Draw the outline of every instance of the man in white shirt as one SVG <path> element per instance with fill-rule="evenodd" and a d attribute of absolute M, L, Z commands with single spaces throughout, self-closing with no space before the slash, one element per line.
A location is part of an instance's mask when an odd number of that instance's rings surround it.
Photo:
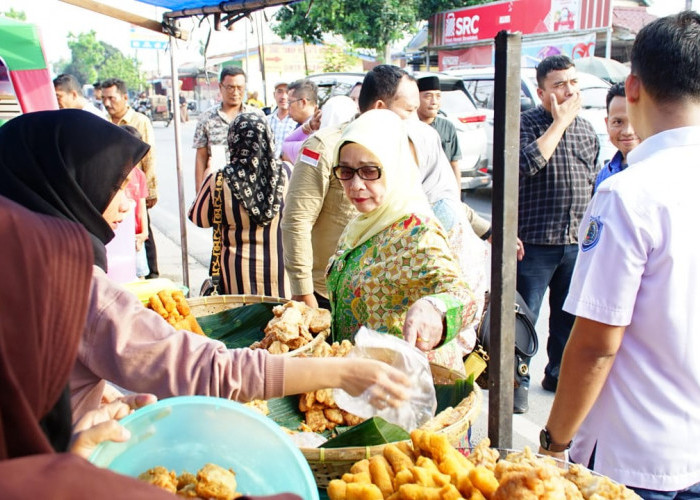
<path fill-rule="evenodd" d="M 103 118 L 107 119 L 106 115 L 92 104 L 88 99 L 84 97 L 81 86 L 77 79 L 73 75 L 67 74 L 61 74 L 54 79 L 53 82 L 58 103 L 60 109 L 80 109 L 87 111 Z"/>
<path fill-rule="evenodd" d="M 268 122 L 274 137 L 275 145 L 275 157 L 280 158 L 282 151 L 282 145 L 285 139 L 297 126 L 297 124 L 290 114 L 289 109 L 288 84 L 285 82 L 277 82 L 274 87 L 274 98 L 276 102 L 276 108 L 267 117 Z"/>
<path fill-rule="evenodd" d="M 627 110 L 631 124 L 643 142 L 628 154 L 629 167 L 602 183 L 589 205 L 581 225 L 579 253 L 564 309 L 577 317 L 565 349 L 557 391 L 546 428 L 541 433 L 541 452 L 561 456 L 573 439 L 570 458 L 633 488 L 643 498 L 700 498 L 700 454 L 696 453 L 700 437 L 700 264 L 694 229 L 700 208 L 697 190 L 700 180 L 696 158 L 700 157 L 700 14 L 689 11 L 650 22 L 638 34 L 631 52 L 631 73 L 626 82 Z"/>

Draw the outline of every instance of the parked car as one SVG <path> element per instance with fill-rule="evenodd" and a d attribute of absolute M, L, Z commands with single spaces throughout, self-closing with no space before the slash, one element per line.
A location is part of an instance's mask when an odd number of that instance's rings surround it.
<path fill-rule="evenodd" d="M 480 111 L 460 78 L 434 73 L 421 73 L 413 76 L 418 77 L 433 75 L 440 77 L 442 96 L 441 114 L 452 122 L 456 127 L 462 155 L 460 162 L 462 172 L 461 189 L 468 190 L 490 186 L 491 182 L 491 177 L 486 168 L 488 163 L 486 114 Z M 307 77 L 317 84 L 321 106 L 329 98 L 335 95 L 348 95 L 354 85 L 364 79 L 364 73 L 326 73 L 313 75 Z"/>
<path fill-rule="evenodd" d="M 578 78 L 583 102 L 581 116 L 589 120 L 593 126 L 600 142 L 601 148 L 599 160 L 601 166 L 615 154 L 616 148 L 610 143 L 605 123 L 606 111 L 605 99 L 610 84 L 595 76 L 578 71 Z M 483 112 L 487 115 L 488 159 L 488 171 L 492 172 L 493 134 L 494 82 L 494 67 L 489 67 L 445 71 L 451 75 L 461 78 Z M 536 68 L 521 68 L 520 102 L 521 112 L 541 104 L 537 93 Z"/>

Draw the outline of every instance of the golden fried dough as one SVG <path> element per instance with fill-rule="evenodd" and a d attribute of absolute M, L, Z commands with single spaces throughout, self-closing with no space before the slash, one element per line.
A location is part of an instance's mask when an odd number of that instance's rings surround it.
<path fill-rule="evenodd" d="M 140 474 L 138 478 L 153 485 L 173 493 L 177 492 L 177 479 L 174 471 L 168 471 L 165 467 L 157 466 L 146 471 Z"/>
<path fill-rule="evenodd" d="M 201 469 L 197 472 L 197 480 L 196 491 L 198 495 L 204 498 L 213 498 L 219 500 L 231 500 L 241 495 L 236 492 L 237 484 L 234 473 L 215 464 L 208 463 Z"/>

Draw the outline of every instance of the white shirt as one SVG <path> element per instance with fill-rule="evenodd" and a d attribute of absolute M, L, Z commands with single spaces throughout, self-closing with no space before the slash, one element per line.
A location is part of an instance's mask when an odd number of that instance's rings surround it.
<path fill-rule="evenodd" d="M 451 199 L 459 201 L 461 187 L 458 187 L 453 170 L 443 150 L 439 134 L 433 127 L 417 119 L 409 119 L 404 121 L 408 135 L 415 148 L 418 159 L 418 163 L 423 189 L 431 205 L 442 199 Z"/>
<path fill-rule="evenodd" d="M 87 111 L 91 113 L 101 117 L 105 119 L 107 119 L 107 117 L 106 113 L 100 110 L 88 100 L 86 100 L 82 110 Z"/>
<path fill-rule="evenodd" d="M 586 465 L 595 445 L 595 470 L 629 486 L 666 491 L 683 489 L 700 481 L 700 453 L 696 450 L 700 439 L 700 253 L 696 245 L 700 196 L 700 170 L 697 160 L 700 156 L 700 127 L 688 127 L 662 132 L 647 139 L 628 155 L 629 168 L 603 182 L 589 205 L 581 225 L 579 254 L 564 309 L 572 314 L 607 324 L 627 327 L 611 371 L 598 398 L 575 437 L 571 458 Z"/>

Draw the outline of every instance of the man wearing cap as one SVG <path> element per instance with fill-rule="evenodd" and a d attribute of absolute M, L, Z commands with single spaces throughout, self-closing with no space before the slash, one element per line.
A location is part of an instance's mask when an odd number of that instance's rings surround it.
<path fill-rule="evenodd" d="M 288 84 L 285 82 L 277 82 L 274 87 L 274 97 L 276 104 L 276 108 L 268 115 L 267 119 L 274 137 L 275 151 L 275 156 L 280 158 L 282 150 L 282 145 L 286 137 L 296 128 L 297 124 L 289 113 Z"/>
<path fill-rule="evenodd" d="M 439 134 L 441 141 L 442 147 L 451 165 L 457 181 L 458 186 L 461 186 L 461 173 L 459 161 L 462 157 L 455 126 L 448 120 L 437 115 L 441 104 L 441 97 L 440 82 L 438 76 L 427 76 L 417 80 L 419 91 L 420 103 L 417 111 L 420 120 L 427 124 L 431 125 Z"/>

